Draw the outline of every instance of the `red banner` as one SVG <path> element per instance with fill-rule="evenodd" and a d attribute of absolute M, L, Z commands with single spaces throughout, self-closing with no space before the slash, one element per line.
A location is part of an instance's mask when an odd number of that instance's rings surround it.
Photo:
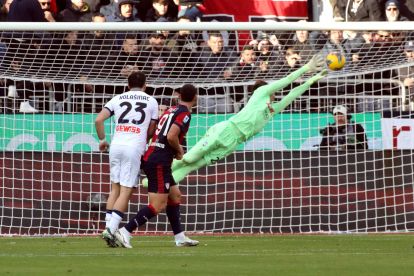
<path fill-rule="evenodd" d="M 210 15 L 230 15 L 234 16 L 234 21 L 242 22 L 247 21 L 262 21 L 260 20 L 255 20 L 252 18 L 271 18 L 281 20 L 281 21 L 286 20 L 296 21 L 302 19 L 307 19 L 308 17 L 307 0 L 293 0 L 289 1 L 283 0 L 229 0 L 225 1 L 221 0 L 205 0 L 203 5 L 207 8 L 205 14 Z"/>

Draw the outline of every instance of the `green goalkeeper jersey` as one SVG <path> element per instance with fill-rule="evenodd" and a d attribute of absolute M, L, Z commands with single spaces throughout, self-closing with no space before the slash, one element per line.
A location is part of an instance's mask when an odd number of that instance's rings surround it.
<path fill-rule="evenodd" d="M 282 79 L 264 86 L 260 87 L 253 92 L 253 94 L 244 108 L 232 117 L 229 119 L 244 136 L 244 141 L 249 139 L 261 131 L 267 123 L 273 116 L 275 114 L 280 112 L 297 97 L 304 92 L 298 89 L 296 94 L 285 96 L 280 102 L 272 103 L 270 101 L 270 96 L 276 92 L 284 88 L 309 70 L 309 67 L 306 65 Z M 271 112 L 270 106 L 273 110 Z"/>

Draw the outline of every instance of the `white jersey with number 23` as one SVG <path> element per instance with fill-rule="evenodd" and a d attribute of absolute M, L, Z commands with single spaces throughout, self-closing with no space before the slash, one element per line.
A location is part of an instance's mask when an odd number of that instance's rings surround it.
<path fill-rule="evenodd" d="M 147 137 L 147 133 L 151 120 L 158 120 L 158 104 L 155 98 L 141 91 L 133 90 L 116 96 L 109 101 L 104 107 L 111 112 L 114 117 L 115 123 L 115 128 L 109 153 L 111 181 L 127 187 L 136 187 L 139 175 L 141 157 L 146 149 Z"/>

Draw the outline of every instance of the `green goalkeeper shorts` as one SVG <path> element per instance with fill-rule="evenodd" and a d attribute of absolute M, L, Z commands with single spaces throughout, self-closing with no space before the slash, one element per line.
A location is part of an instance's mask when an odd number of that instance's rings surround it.
<path fill-rule="evenodd" d="M 195 151 L 198 147 L 199 154 L 201 154 L 206 161 L 208 165 L 212 164 L 234 152 L 238 145 L 244 142 L 244 137 L 240 131 L 235 127 L 233 123 L 228 121 L 224 121 L 216 124 L 211 127 L 206 133 L 204 137 L 200 140 L 194 148 Z M 191 149 L 190 153 L 194 149 Z"/>

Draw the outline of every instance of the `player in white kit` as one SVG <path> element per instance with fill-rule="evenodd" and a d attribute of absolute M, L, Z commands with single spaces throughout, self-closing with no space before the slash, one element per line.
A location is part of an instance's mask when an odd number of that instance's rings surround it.
<path fill-rule="evenodd" d="M 134 72 L 128 76 L 128 86 L 130 90 L 111 99 L 97 116 L 95 122 L 96 129 L 99 140 L 100 138 L 99 147 L 100 151 L 106 151 L 109 145 L 105 138 L 104 121 L 114 115 L 115 125 L 115 130 L 113 135 L 109 152 L 111 187 L 111 192 L 108 198 L 106 209 L 106 229 L 102 232 L 102 237 L 110 247 L 116 246 L 112 234 L 117 230 L 120 223 L 128 206 L 128 203 L 134 187 L 137 187 L 139 177 L 141 157 L 145 151 L 147 142 L 154 133 L 158 119 L 158 104 L 155 98 L 149 95 L 144 92 L 146 85 L 146 77 L 144 73 L 140 72 Z"/>

